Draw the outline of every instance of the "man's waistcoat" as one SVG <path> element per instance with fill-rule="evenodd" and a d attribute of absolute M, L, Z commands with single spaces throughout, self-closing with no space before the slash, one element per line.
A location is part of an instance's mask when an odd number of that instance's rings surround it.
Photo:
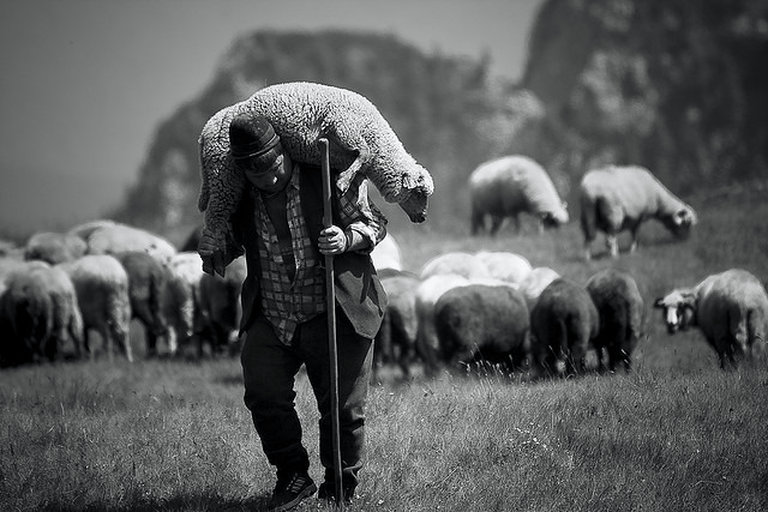
<path fill-rule="evenodd" d="M 368 338 L 374 338 L 379 329 L 387 302 L 387 297 L 369 255 L 353 252 L 347 252 L 333 257 L 335 277 L 335 291 L 336 301 L 359 335 Z M 247 276 L 242 286 L 241 299 L 243 310 L 240 332 L 245 331 L 253 320 L 261 314 L 260 285 L 259 277 L 261 273 L 257 242 L 258 236 L 255 224 L 255 191 L 250 191 L 245 193 L 237 211 L 232 218 L 233 231 L 236 239 L 245 249 L 247 268 Z M 300 198 L 302 211 L 314 249 L 320 257 L 324 260 L 318 249 L 319 232 L 323 229 L 322 173 L 319 167 L 302 164 L 300 168 Z M 334 219 L 338 219 L 336 196 L 332 202 Z"/>

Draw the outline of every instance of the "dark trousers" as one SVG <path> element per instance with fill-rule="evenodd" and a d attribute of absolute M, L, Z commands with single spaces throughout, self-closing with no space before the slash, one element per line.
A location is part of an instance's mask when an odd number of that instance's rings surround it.
<path fill-rule="evenodd" d="M 264 317 L 256 318 L 248 329 L 241 355 L 245 389 L 244 402 L 250 411 L 265 454 L 271 464 L 277 467 L 278 477 L 297 471 L 306 471 L 309 466 L 308 454 L 302 443 L 302 429 L 294 405 L 294 379 L 302 364 L 306 365 L 307 375 L 315 395 L 319 410 L 320 458 L 325 470 L 325 481 L 333 482 L 333 464 L 329 357 L 326 313 L 298 325 L 291 346 L 286 346 L 277 338 L 271 325 Z M 372 340 L 357 335 L 346 316 L 337 308 L 337 327 L 340 439 L 344 488 L 354 488 L 358 482 L 358 473 L 363 463 L 364 425 L 364 410 L 372 362 Z"/>

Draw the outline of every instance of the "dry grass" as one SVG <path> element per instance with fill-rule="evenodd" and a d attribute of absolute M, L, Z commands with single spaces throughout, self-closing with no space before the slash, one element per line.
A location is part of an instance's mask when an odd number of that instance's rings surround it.
<path fill-rule="evenodd" d="M 392 374 L 370 390 L 367 455 L 359 499 L 349 510 L 419 511 L 566 510 L 577 511 L 768 510 L 768 443 L 764 440 L 768 414 L 768 372 L 764 360 L 731 372 L 720 372 L 711 351 L 695 331 L 669 338 L 656 315 L 649 312 L 648 338 L 639 348 L 633 373 L 531 383 L 496 375 L 472 376 L 442 374 L 438 379 L 401 382 Z M 0 510 L 144 511 L 167 510 L 262 510 L 274 483 L 243 403 L 239 361 L 226 358 L 195 363 L 172 361 L 73 362 L 0 371 Z M 618 264 L 636 276 L 647 302 L 673 286 L 697 282 L 706 275 L 733 266 L 747 268 L 763 279 L 767 276 L 768 206 L 759 190 L 749 188 L 716 198 L 691 198 L 701 215 L 701 224 L 692 238 L 683 244 L 672 243 L 664 232 L 650 225 L 643 233 L 641 253 L 623 256 Z M 468 239 L 458 233 L 411 232 L 401 235 L 408 269 L 417 270 L 432 255 L 451 250 L 509 250 L 526 255 L 535 266 L 549 266 L 580 282 L 612 261 L 601 258 L 588 264 L 581 261 L 581 239 L 574 223 L 557 234 Z M 322 475 L 317 463 L 317 413 L 305 376 L 298 377 L 298 405 L 316 478 Z M 316 500 L 309 500 L 300 510 L 318 510 Z"/>

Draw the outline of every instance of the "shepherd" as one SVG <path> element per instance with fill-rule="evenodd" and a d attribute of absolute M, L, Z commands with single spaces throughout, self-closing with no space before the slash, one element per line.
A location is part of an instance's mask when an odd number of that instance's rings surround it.
<path fill-rule="evenodd" d="M 318 490 L 309 474 L 309 456 L 302 442 L 302 428 L 294 406 L 296 373 L 304 364 L 320 413 L 320 461 L 326 471 L 317 496 L 321 499 L 336 502 L 353 500 L 363 462 L 365 414 L 364 409 L 372 362 L 372 343 L 381 323 L 387 300 L 369 255 L 386 234 L 386 219 L 368 198 L 367 181 L 362 174 L 356 175 L 346 189 L 327 186 L 334 224 L 324 225 L 323 174 L 318 165 L 294 162 L 267 118 L 242 112 L 228 125 L 229 152 L 238 172 L 242 172 L 248 185 L 230 221 L 233 237 L 224 250 L 209 232 L 203 231 L 198 248 L 205 268 L 213 268 L 213 262 L 227 264 L 244 252 L 248 270 L 241 296 L 243 311 L 241 334 L 244 338 L 241 355 L 245 391 L 244 398 L 269 463 L 276 468 L 277 481 L 267 509 L 273 511 L 291 510 Z M 338 412 L 338 447 L 341 457 L 341 486 L 335 486 L 332 417 Z M 333 266 L 334 304 L 328 304 L 324 258 Z M 334 317 L 338 360 L 329 351 L 329 316 Z M 333 411 L 332 365 L 337 365 L 338 411 Z"/>

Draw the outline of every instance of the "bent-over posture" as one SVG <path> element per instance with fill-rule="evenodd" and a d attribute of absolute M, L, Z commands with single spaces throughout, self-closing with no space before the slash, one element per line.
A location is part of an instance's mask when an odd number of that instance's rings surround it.
<path fill-rule="evenodd" d="M 334 226 L 323 228 L 322 173 L 316 166 L 293 163 L 267 119 L 242 114 L 234 118 L 229 127 L 230 156 L 250 185 L 231 220 L 234 239 L 224 254 L 219 253 L 213 234 L 203 230 L 198 248 L 207 269 L 217 257 L 226 264 L 245 251 L 248 271 L 242 289 L 243 318 L 240 328 L 245 337 L 241 355 L 245 389 L 244 403 L 250 411 L 268 461 L 277 468 L 277 481 L 268 509 L 275 511 L 290 510 L 317 490 L 308 472 L 310 459 L 302 442 L 302 428 L 294 406 L 294 379 L 303 363 L 320 411 L 320 458 L 325 471 L 318 497 L 335 501 L 331 422 L 331 406 L 324 255 L 334 255 L 338 349 L 340 440 L 345 501 L 353 498 L 363 460 L 365 403 L 372 362 L 372 340 L 378 331 L 387 301 L 369 255 L 374 246 L 385 237 L 386 220 L 368 199 L 366 179 L 360 174 L 344 192 L 333 186 Z"/>

